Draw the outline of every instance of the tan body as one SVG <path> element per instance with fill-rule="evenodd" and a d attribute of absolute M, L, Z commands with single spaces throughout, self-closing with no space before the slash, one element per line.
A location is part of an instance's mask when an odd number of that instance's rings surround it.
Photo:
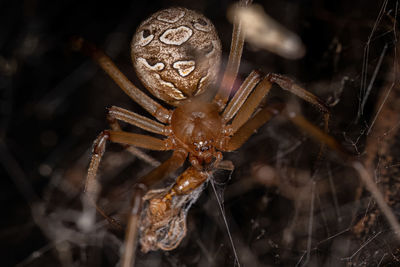
<path fill-rule="evenodd" d="M 218 111 L 218 106 L 213 103 L 208 103 L 190 100 L 187 100 L 175 109 L 171 117 L 171 128 L 173 135 L 172 139 L 175 144 L 176 145 L 184 147 L 189 153 L 189 157 L 192 159 L 191 162 L 197 169 L 201 170 L 201 166 L 210 164 L 215 159 L 222 160 L 221 155 L 215 149 L 221 150 L 224 142 L 226 139 L 224 124 L 221 116 Z"/>

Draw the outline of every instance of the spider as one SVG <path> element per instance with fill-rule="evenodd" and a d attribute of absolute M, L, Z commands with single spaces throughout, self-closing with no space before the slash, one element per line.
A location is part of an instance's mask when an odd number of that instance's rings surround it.
<path fill-rule="evenodd" d="M 134 191 L 131 215 L 126 231 L 125 246 L 126 253 L 123 262 L 128 266 L 134 259 L 136 241 L 139 234 L 141 247 L 144 252 L 160 249 L 171 250 L 177 247 L 186 234 L 186 213 L 191 204 L 196 200 L 206 182 L 216 169 L 233 169 L 231 162 L 223 161 L 223 152 L 235 151 L 244 144 L 255 131 L 284 109 L 283 103 L 259 108 L 262 101 L 268 94 L 273 84 L 297 96 L 313 105 L 324 114 L 326 132 L 329 118 L 328 106 L 319 98 L 284 76 L 272 73 L 264 75 L 257 71 L 251 72 L 234 95 L 230 96 L 238 71 L 244 43 L 244 35 L 241 22 L 236 20 L 234 24 L 229 58 L 221 82 L 217 85 L 221 51 L 221 44 L 213 23 L 201 14 L 184 8 L 174 7 L 157 12 L 141 23 L 133 37 L 131 47 L 132 61 L 138 77 L 152 95 L 174 108 L 167 109 L 132 84 L 107 55 L 90 43 L 81 38 L 74 39 L 73 44 L 76 50 L 80 50 L 92 57 L 126 94 L 153 116 L 155 120 L 116 106 L 109 108 L 107 116 L 111 129 L 101 132 L 94 142 L 92 155 L 86 179 L 85 190 L 87 196 L 94 202 L 99 190 L 96 174 L 108 141 L 150 150 L 173 151 L 172 156 L 138 181 Z M 291 113 L 289 117 L 292 121 L 323 142 L 340 151 L 340 146 L 331 138 L 297 114 Z M 188 160 L 191 165 L 177 177 L 174 184 L 165 188 L 150 190 L 148 189 L 181 167 Z M 122 121 L 163 137 L 159 138 L 152 136 L 122 131 L 118 121 Z M 247 6 L 251 4 L 251 0 L 241 0 L 238 5 Z"/>

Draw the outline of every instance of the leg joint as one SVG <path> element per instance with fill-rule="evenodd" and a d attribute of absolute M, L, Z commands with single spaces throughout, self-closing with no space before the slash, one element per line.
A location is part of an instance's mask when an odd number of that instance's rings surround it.
<path fill-rule="evenodd" d="M 102 155 L 104 154 L 106 142 L 110 137 L 110 131 L 108 130 L 103 130 L 98 136 L 94 142 L 93 147 L 93 154 Z"/>

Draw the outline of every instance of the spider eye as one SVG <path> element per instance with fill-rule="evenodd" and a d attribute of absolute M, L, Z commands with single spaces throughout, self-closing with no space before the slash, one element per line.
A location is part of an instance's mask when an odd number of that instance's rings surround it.
<path fill-rule="evenodd" d="M 205 147 L 201 147 L 201 150 L 202 152 L 210 150 L 209 149 L 209 147 L 207 146 L 203 146 Z"/>

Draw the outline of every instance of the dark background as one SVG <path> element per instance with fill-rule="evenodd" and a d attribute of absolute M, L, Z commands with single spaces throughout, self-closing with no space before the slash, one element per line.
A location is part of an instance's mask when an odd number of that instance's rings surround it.
<path fill-rule="evenodd" d="M 70 50 L 68 39 L 73 36 L 82 36 L 105 50 L 114 60 L 117 65 L 136 85 L 140 84 L 131 66 L 129 47 L 131 37 L 139 23 L 153 12 L 171 6 L 182 6 L 200 11 L 213 21 L 221 37 L 225 62 L 228 54 L 232 27 L 226 18 L 226 10 L 234 1 L 52 1 L 0 1 L 0 198 L 2 218 L 0 222 L 0 253 L 3 266 L 114 266 L 118 260 L 118 250 L 123 234 L 104 223 L 88 234 L 81 233 L 76 226 L 80 205 L 80 195 L 90 154 L 91 144 L 100 131 L 107 128 L 105 117 L 107 106 L 116 105 L 144 114 L 89 58 Z M 358 184 L 354 173 L 333 153 L 328 151 L 314 178 L 318 183 L 314 213 L 318 219 L 311 238 L 307 231 L 311 199 L 298 200 L 301 190 L 289 193 L 277 184 L 265 186 L 258 179 L 260 167 L 270 167 L 276 174 L 296 188 L 304 188 L 302 177 L 309 177 L 318 153 L 318 145 L 284 119 L 277 118 L 251 138 L 242 148 L 226 157 L 234 162 L 236 168 L 233 173 L 217 173 L 220 194 L 225 197 L 226 215 L 243 264 L 291 266 L 304 263 L 308 237 L 313 239 L 309 266 L 335 266 L 348 264 L 376 265 L 367 258 L 348 257 L 363 243 L 351 235 L 352 220 L 357 212 L 354 193 Z M 385 44 L 388 48 L 363 116 L 357 120 L 364 51 L 383 1 L 342 1 L 316 0 L 286 1 L 255 1 L 280 23 L 300 36 L 307 50 L 303 59 L 292 61 L 246 45 L 240 71 L 241 79 L 253 69 L 286 74 L 329 103 L 340 100 L 332 109 L 331 134 L 353 152 L 362 153 L 364 141 L 363 132 L 367 127 L 379 89 L 389 79 L 386 74 L 391 71 L 394 44 L 393 23 L 396 1 L 389 2 L 369 46 L 368 81 Z M 234 266 L 233 254 L 212 190 L 208 188 L 188 214 L 188 236 L 175 251 L 139 254 L 138 266 Z M 134 158 L 116 145 L 110 145 L 102 166 L 103 204 L 108 214 L 118 216 L 129 201 L 129 190 L 139 176 L 151 170 L 151 166 Z M 317 125 L 321 125 L 321 113 L 298 100 L 304 115 Z M 286 101 L 294 98 L 276 88 L 272 95 Z M 292 223 L 293 241 L 285 243 L 282 238 Z M 161 162 L 168 157 L 168 153 L 148 153 Z M 341 217 L 335 216 L 333 199 L 337 199 Z M 337 188 L 333 193 L 328 181 L 329 174 Z M 336 236 L 341 230 L 347 233 Z M 394 261 L 389 255 L 385 260 Z"/>

